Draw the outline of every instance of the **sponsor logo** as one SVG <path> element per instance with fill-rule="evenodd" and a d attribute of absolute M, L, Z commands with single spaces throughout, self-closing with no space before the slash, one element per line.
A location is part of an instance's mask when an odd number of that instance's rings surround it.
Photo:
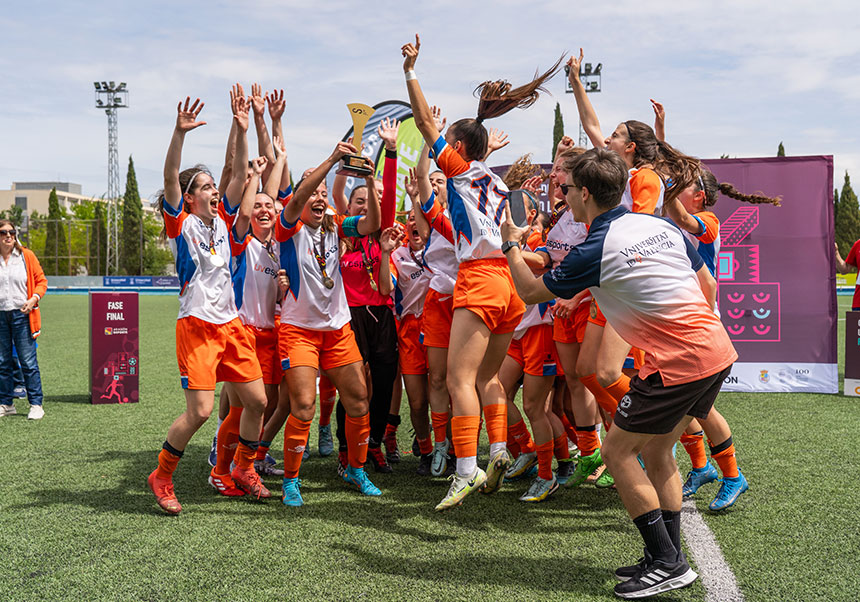
<path fill-rule="evenodd" d="M 629 395 L 625 394 L 622 398 L 620 402 L 618 407 L 623 409 L 627 409 L 631 406 L 632 401 Z"/>
<path fill-rule="evenodd" d="M 112 335 L 112 330 L 114 330 L 110 327 L 105 327 L 104 330 L 104 334 L 107 335 Z"/>
<path fill-rule="evenodd" d="M 736 376 L 727 376 L 724 380 L 724 384 L 738 384 L 740 379 Z"/>
<path fill-rule="evenodd" d="M 856 389 L 854 390 L 855 394 L 860 395 L 860 386 L 854 388 Z"/>
<path fill-rule="evenodd" d="M 761 370 L 759 376 L 759 381 L 764 384 L 768 383 L 770 379 L 769 375 L 768 370 Z"/>

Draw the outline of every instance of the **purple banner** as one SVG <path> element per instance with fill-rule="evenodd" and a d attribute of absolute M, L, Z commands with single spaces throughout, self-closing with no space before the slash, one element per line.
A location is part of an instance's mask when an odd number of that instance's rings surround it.
<path fill-rule="evenodd" d="M 92 404 L 126 403 L 137 402 L 139 398 L 139 309 L 137 292 L 89 292 L 90 349 L 90 386 L 91 400 Z"/>

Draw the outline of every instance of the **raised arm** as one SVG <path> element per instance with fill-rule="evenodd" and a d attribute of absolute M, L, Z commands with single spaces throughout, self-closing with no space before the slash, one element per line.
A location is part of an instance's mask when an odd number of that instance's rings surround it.
<path fill-rule="evenodd" d="M 286 103 L 284 99 L 284 89 L 279 90 L 274 90 L 270 93 L 266 93 L 265 98 L 268 104 L 269 112 L 272 123 L 272 133 L 273 139 L 279 138 L 285 151 L 285 137 L 283 132 L 282 119 L 285 109 Z M 284 163 L 280 179 L 278 182 L 278 191 L 285 191 L 290 185 L 290 179 L 288 157 L 284 151 Z"/>
<path fill-rule="evenodd" d="M 266 167 L 267 161 L 266 157 L 258 157 L 252 161 L 251 165 L 252 173 L 245 187 L 236 218 L 233 225 L 234 230 L 238 238 L 242 238 L 249 230 L 250 222 L 261 177 Z"/>
<path fill-rule="evenodd" d="M 224 192 L 228 205 L 234 207 L 240 201 L 244 187 L 247 174 L 248 153 L 247 140 L 247 131 L 249 124 L 249 103 L 240 84 L 236 84 L 231 92 L 231 106 L 233 114 L 233 120 L 237 127 L 236 146 L 232 166 L 232 176 Z"/>
<path fill-rule="evenodd" d="M 263 192 L 273 199 L 278 198 L 279 188 L 282 179 L 282 175 L 286 165 L 286 153 L 284 144 L 282 139 L 276 135 L 273 139 L 273 147 L 275 155 L 275 164 L 270 168 L 269 179 L 264 183 Z"/>
<path fill-rule="evenodd" d="M 385 156 L 383 170 L 383 193 L 381 201 L 381 226 L 384 230 L 394 225 L 396 209 L 397 155 L 396 147 L 399 122 L 386 118 L 379 124 L 378 134 L 383 141 L 385 149 Z"/>
<path fill-rule="evenodd" d="M 654 129 L 656 138 L 660 141 L 665 142 L 665 110 L 663 105 L 653 99 L 650 99 L 655 115 L 655 122 Z"/>
<path fill-rule="evenodd" d="M 399 224 L 396 224 L 384 230 L 380 236 L 380 260 L 378 280 L 379 282 L 379 293 L 384 296 L 389 296 L 393 290 L 393 285 L 391 276 L 390 261 L 391 254 L 399 247 L 404 236 L 404 232 L 403 227 Z"/>
<path fill-rule="evenodd" d="M 258 155 L 267 158 L 266 170 L 262 177 L 262 183 L 267 182 L 275 162 L 275 154 L 265 121 L 266 100 L 261 87 L 258 83 L 253 83 L 251 89 L 250 104 L 253 112 L 258 144 Z"/>
<path fill-rule="evenodd" d="M 405 190 L 411 201 L 415 224 L 420 237 L 425 243 L 428 238 L 431 229 L 421 209 L 422 202 L 419 196 L 419 186 L 415 168 L 412 168 L 404 181 Z"/>
<path fill-rule="evenodd" d="M 198 116 L 205 104 L 198 97 L 192 105 L 188 96 L 184 104 L 180 101 L 177 107 L 177 119 L 166 157 L 163 174 L 164 178 L 164 201 L 175 209 L 179 208 L 183 193 L 180 188 L 179 177 L 182 150 L 186 133 L 207 123 L 202 121 L 197 121 Z"/>
<path fill-rule="evenodd" d="M 583 51 L 580 47 L 580 53 L 578 58 L 573 56 L 568 60 L 567 65 L 569 67 L 568 76 L 575 98 L 581 123 L 593 145 L 598 148 L 603 148 L 605 141 L 605 137 L 601 133 L 599 121 L 596 113 L 588 98 L 584 87 L 579 77 L 581 64 L 583 59 Z"/>
<path fill-rule="evenodd" d="M 219 198 L 223 197 L 226 191 L 226 188 L 232 176 L 232 165 L 235 153 L 236 138 L 238 134 L 238 128 L 235 120 L 231 120 L 231 126 L 225 153 L 225 159 L 218 185 L 219 193 Z M 232 89 L 231 91 L 231 106 L 232 104 Z"/>
<path fill-rule="evenodd" d="M 337 145 L 331 155 L 327 158 L 303 180 L 302 184 L 293 194 L 289 201 L 283 208 L 283 214 L 285 221 L 292 224 L 298 220 L 305 204 L 323 181 L 329 170 L 346 154 L 357 154 L 357 149 L 350 143 L 340 141 Z M 371 184 L 370 188 L 374 188 Z"/>
<path fill-rule="evenodd" d="M 368 193 L 367 206 L 367 213 L 358 222 L 356 226 L 360 235 L 365 236 L 380 229 L 381 221 L 381 216 L 380 199 L 375 184 L 375 167 L 373 163 L 370 159 L 365 157 L 366 165 L 371 169 L 371 173 L 365 179 Z"/>
<path fill-rule="evenodd" d="M 343 174 L 336 174 L 333 183 L 330 193 L 330 202 L 333 203 L 336 212 L 341 215 L 346 215 L 348 212 L 348 200 L 345 194 L 347 176 Z M 348 141 L 351 142 L 353 138 L 349 138 Z"/>
<path fill-rule="evenodd" d="M 413 114 L 415 125 L 421 133 L 427 145 L 431 147 L 439 137 L 440 133 L 435 124 L 432 113 L 418 82 L 414 69 L 420 47 L 420 39 L 417 33 L 414 44 L 410 43 L 404 45 L 401 49 L 402 54 L 405 58 L 403 67 L 406 77 L 407 90 Z"/>

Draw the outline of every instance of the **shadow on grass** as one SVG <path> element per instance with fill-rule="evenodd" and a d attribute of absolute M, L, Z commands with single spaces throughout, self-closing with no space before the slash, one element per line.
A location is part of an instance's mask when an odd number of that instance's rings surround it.
<path fill-rule="evenodd" d="M 45 395 L 45 404 L 58 403 L 91 404 L 91 397 L 87 394 L 77 394 L 73 395 Z"/>

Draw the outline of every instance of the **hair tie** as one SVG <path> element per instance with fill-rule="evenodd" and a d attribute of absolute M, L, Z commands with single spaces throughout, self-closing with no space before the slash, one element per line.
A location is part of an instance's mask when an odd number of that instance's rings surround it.
<path fill-rule="evenodd" d="M 484 118 L 480 116 L 479 116 L 475 119 L 478 124 L 482 124 L 482 123 L 484 120 Z"/>

